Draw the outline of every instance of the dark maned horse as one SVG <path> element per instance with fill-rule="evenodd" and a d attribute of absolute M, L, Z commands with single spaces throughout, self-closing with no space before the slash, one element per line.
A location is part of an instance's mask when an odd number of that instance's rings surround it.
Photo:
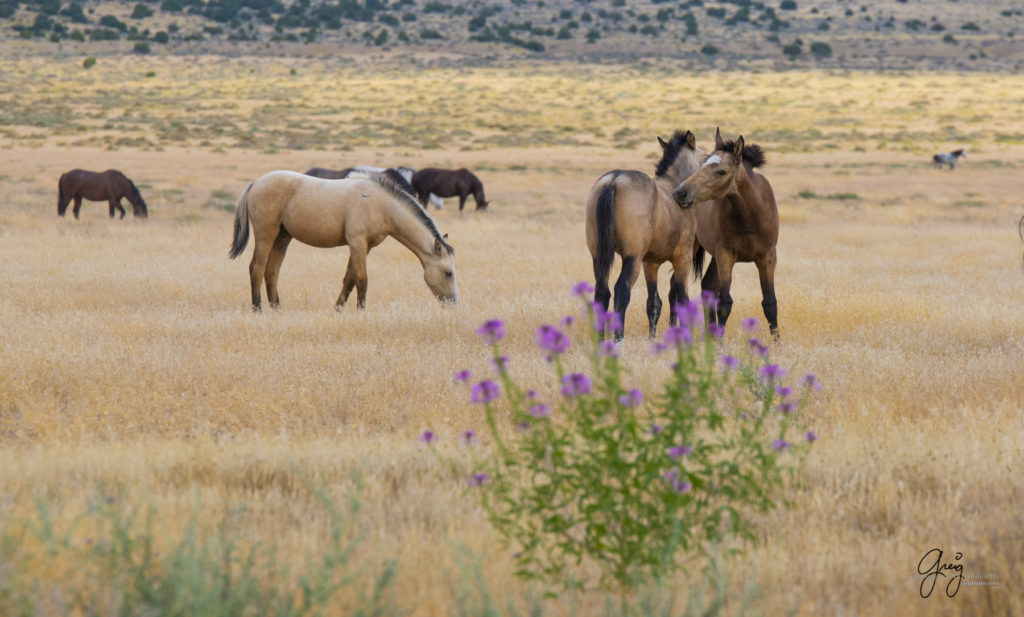
<path fill-rule="evenodd" d="M 612 294 L 607 283 L 616 251 L 622 258 L 621 272 L 615 285 L 614 309 L 623 325 L 632 288 L 639 274 L 638 262 L 642 262 L 648 292 L 647 309 L 650 336 L 654 338 L 662 304 L 657 289 L 658 270 L 664 262 L 671 261 L 674 270 L 669 291 L 670 325 L 676 325 L 675 304 L 687 302 L 685 285 L 691 262 L 695 223 L 693 212 L 677 206 L 672 197 L 672 190 L 693 172 L 704 153 L 697 147 L 692 132 L 677 131 L 668 142 L 658 139 L 664 152 L 653 179 L 641 172 L 630 170 L 613 170 L 601 176 L 591 189 L 586 208 L 586 232 L 588 247 L 592 255 L 596 284 L 595 298 L 606 311 Z M 623 338 L 623 328 L 614 332 L 616 340 Z"/>
<path fill-rule="evenodd" d="M 304 172 L 306 175 L 324 179 L 343 179 L 349 177 L 353 172 L 366 173 L 380 173 L 387 177 L 397 184 L 399 187 L 412 195 L 416 195 L 410 182 L 412 174 L 412 170 L 408 168 L 381 168 L 361 165 L 340 170 L 334 170 L 322 168 L 313 168 Z"/>
<path fill-rule="evenodd" d="M 92 201 L 109 201 L 109 217 L 114 218 L 115 209 L 120 211 L 120 217 L 124 218 L 126 212 L 120 203 L 121 198 L 127 198 L 133 207 L 133 214 L 137 217 L 148 218 L 147 206 L 133 182 L 119 171 L 109 170 L 102 172 L 93 172 L 80 169 L 74 169 L 63 174 L 59 180 L 58 215 L 63 217 L 71 200 L 75 202 L 73 210 L 74 217 L 78 219 L 83 198 Z"/>
<path fill-rule="evenodd" d="M 429 195 L 434 194 L 441 198 L 459 196 L 459 211 L 463 210 L 468 195 L 472 194 L 476 202 L 476 210 L 482 210 L 488 207 L 481 181 L 471 172 L 464 168 L 456 170 L 445 170 L 433 168 L 426 168 L 418 171 L 414 174 L 411 183 L 420 201 L 426 206 Z"/>
<path fill-rule="evenodd" d="M 959 149 L 948 153 L 941 153 L 933 155 L 932 163 L 936 168 L 940 168 L 944 165 L 948 164 L 951 171 L 955 168 L 958 158 L 962 157 L 966 158 L 966 154 L 965 149 Z"/>
<path fill-rule="evenodd" d="M 699 169 L 676 188 L 673 195 L 682 208 L 694 206 L 697 221 L 696 238 L 693 248 L 693 261 L 695 276 L 701 275 L 705 250 L 713 256 L 701 283 L 702 289 L 714 292 L 718 300 L 717 312 L 710 317 L 724 328 L 733 304 L 730 289 L 733 266 L 737 262 L 754 262 L 758 270 L 763 299 L 762 306 L 773 339 L 778 340 L 777 303 L 774 286 L 779 219 L 777 206 L 773 191 L 767 179 L 753 170 L 765 165 L 765 156 L 758 145 L 745 145 L 742 135 L 735 141 L 724 141 L 716 129 L 714 152 L 704 158 Z"/>

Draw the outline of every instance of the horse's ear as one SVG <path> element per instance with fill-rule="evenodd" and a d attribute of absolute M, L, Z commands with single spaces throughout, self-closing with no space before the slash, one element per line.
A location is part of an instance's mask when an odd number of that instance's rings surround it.
<path fill-rule="evenodd" d="M 738 160 L 742 160 L 743 153 L 745 145 L 744 139 L 742 135 L 739 136 L 734 144 L 733 153 L 734 157 Z"/>
<path fill-rule="evenodd" d="M 686 139 L 687 147 L 692 150 L 696 150 L 696 146 L 695 137 L 692 132 L 688 130 L 685 137 Z"/>
<path fill-rule="evenodd" d="M 668 147 L 668 143 L 663 140 L 659 135 L 658 137 L 658 141 L 663 150 Z"/>
<path fill-rule="evenodd" d="M 440 238 L 435 238 L 435 241 L 433 249 L 434 254 L 438 256 L 442 255 L 444 250 L 444 246 Z"/>
<path fill-rule="evenodd" d="M 724 141 L 721 136 L 720 127 L 716 127 L 715 142 L 716 149 L 721 149 L 724 145 Z"/>
<path fill-rule="evenodd" d="M 446 240 L 448 238 L 448 234 L 446 233 L 444 234 L 443 234 L 442 238 Z"/>

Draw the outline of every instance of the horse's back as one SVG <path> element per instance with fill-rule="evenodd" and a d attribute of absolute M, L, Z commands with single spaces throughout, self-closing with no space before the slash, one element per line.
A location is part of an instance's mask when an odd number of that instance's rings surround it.
<path fill-rule="evenodd" d="M 597 228 L 605 223 L 604 218 L 609 217 L 613 219 L 615 245 L 619 251 L 632 252 L 645 249 L 639 247 L 648 245 L 654 232 L 654 225 L 652 212 L 656 188 L 650 177 L 636 170 L 613 170 L 602 175 L 592 187 L 587 201 L 586 212 L 587 241 L 592 253 L 597 249 Z M 607 211 L 600 212 L 602 205 Z"/>
<path fill-rule="evenodd" d="M 255 230 L 258 224 L 266 237 L 276 237 L 282 227 L 294 238 L 305 244 L 322 248 L 346 245 L 346 229 L 354 219 L 355 225 L 373 215 L 372 209 L 360 208 L 366 200 L 375 198 L 381 189 L 372 180 L 359 176 L 337 179 L 324 179 L 288 171 L 281 170 L 266 173 L 254 182 L 248 196 L 248 205 Z"/>

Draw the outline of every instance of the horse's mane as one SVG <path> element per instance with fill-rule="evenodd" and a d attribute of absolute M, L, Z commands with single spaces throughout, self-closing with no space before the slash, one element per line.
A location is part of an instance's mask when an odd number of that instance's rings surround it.
<path fill-rule="evenodd" d="M 370 180 L 384 189 L 415 216 L 432 234 L 450 254 L 454 254 L 454 248 L 446 242 L 433 220 L 416 199 L 392 179 L 381 173 L 360 171 L 354 171 L 347 177 L 354 178 L 362 177 Z"/>
<path fill-rule="evenodd" d="M 965 149 L 962 148 L 951 152 L 949 153 L 956 156 L 962 156 L 964 152 Z"/>
<path fill-rule="evenodd" d="M 678 157 L 680 152 L 686 143 L 686 132 L 681 130 L 677 130 L 668 142 L 663 152 L 663 156 L 656 166 L 655 175 L 662 176 L 666 173 Z"/>
<path fill-rule="evenodd" d="M 765 165 L 766 159 L 761 147 L 755 144 L 745 145 L 742 154 L 742 160 L 748 163 L 753 168 L 759 168 Z M 732 152 L 735 147 L 735 140 L 728 140 L 720 147 L 716 148 L 716 151 L 727 152 Z"/>

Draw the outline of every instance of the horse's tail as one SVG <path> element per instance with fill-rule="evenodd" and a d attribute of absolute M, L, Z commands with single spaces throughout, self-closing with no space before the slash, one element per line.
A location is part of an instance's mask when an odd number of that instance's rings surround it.
<path fill-rule="evenodd" d="M 243 251 L 247 245 L 249 237 L 248 195 L 253 185 L 251 184 L 246 187 L 237 206 L 234 221 L 234 228 L 232 244 L 229 253 L 229 258 L 233 259 L 239 256 Z"/>
<path fill-rule="evenodd" d="M 694 253 L 692 261 L 694 280 L 696 281 L 700 281 L 702 277 L 705 253 L 705 249 L 699 245 L 697 249 Z"/>
<path fill-rule="evenodd" d="M 616 175 L 612 176 L 610 181 L 603 187 L 598 195 L 595 208 L 595 215 L 597 238 L 597 243 L 595 259 L 595 274 L 598 281 L 606 280 L 614 260 L 615 250 L 615 187 Z"/>

